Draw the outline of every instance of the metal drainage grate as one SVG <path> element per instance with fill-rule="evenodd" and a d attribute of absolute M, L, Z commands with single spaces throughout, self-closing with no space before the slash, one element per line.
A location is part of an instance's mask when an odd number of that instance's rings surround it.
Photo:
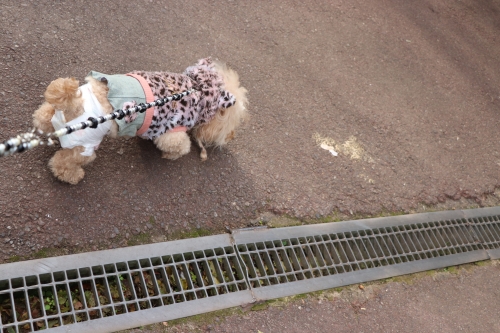
<path fill-rule="evenodd" d="M 94 332 L 109 332 L 244 304 L 260 299 L 268 299 L 356 283 L 481 260 L 500 258 L 500 207 L 482 209 L 421 214 L 274 229 L 238 230 L 231 235 L 220 235 L 179 241 L 0 265 L 0 311 L 2 332 L 30 332 L 49 328 L 53 331 Z"/>
<path fill-rule="evenodd" d="M 88 321 L 98 322 L 125 314 L 131 314 L 168 306 L 221 296 L 248 290 L 248 286 L 234 249 L 230 242 L 229 236 L 214 236 L 221 241 L 222 247 L 188 251 L 192 247 L 186 242 L 176 249 L 183 253 L 147 256 L 137 260 L 144 254 L 169 253 L 174 247 L 165 248 L 162 244 L 155 244 L 153 251 L 147 246 L 136 247 L 141 254 L 137 256 L 132 252 L 120 254 L 116 251 L 101 251 L 100 257 L 108 262 L 98 259 L 96 264 L 85 266 L 82 262 L 92 260 L 89 254 L 60 257 L 63 262 L 58 262 L 57 258 L 48 258 L 49 264 L 44 263 L 45 260 L 20 263 L 22 272 L 30 269 L 28 263 L 35 272 L 48 271 L 44 273 L 0 280 L 0 310 L 2 322 L 2 332 L 30 332 L 49 328 L 79 330 L 79 325 L 70 325 L 77 323 L 81 325 Z M 0 275 L 8 271 L 15 272 L 17 264 L 2 265 Z M 105 331 L 113 331 L 121 326 L 113 320 Z M 121 260 L 113 262 L 109 255 L 116 259 L 119 255 Z M 60 270 L 61 266 L 74 268 Z M 98 331 L 104 331 L 98 323 Z M 250 303 L 251 298 L 245 300 Z"/>
<path fill-rule="evenodd" d="M 377 278 L 383 277 L 375 274 L 391 271 L 393 267 L 399 269 L 409 269 L 400 274 L 420 271 L 421 263 L 428 265 L 434 259 L 457 259 L 456 255 L 465 254 L 460 260 L 467 258 L 467 262 L 477 260 L 484 260 L 489 258 L 484 249 L 498 249 L 500 242 L 500 221 L 497 215 L 483 218 L 461 219 L 398 225 L 334 233 L 324 233 L 307 236 L 290 237 L 265 241 L 254 235 L 241 237 L 235 236 L 237 243 L 246 242 L 237 246 L 238 252 L 247 268 L 249 282 L 256 296 L 270 297 L 280 297 L 299 293 L 295 290 L 267 288 L 261 293 L 257 288 L 324 277 L 339 276 L 343 279 L 349 273 L 365 270 Z M 306 289 L 298 292 L 311 291 L 315 286 L 307 282 Z M 288 231 L 296 235 L 298 229 L 289 229 Z M 254 238 L 255 242 L 248 243 L 248 238 Z M 330 284 L 333 279 L 327 279 L 325 283 Z M 352 279 L 346 281 L 352 284 Z M 282 235 L 284 230 L 279 230 Z"/>

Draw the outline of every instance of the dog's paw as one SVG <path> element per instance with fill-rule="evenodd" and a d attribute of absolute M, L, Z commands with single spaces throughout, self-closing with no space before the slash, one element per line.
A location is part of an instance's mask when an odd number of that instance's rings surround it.
<path fill-rule="evenodd" d="M 202 150 L 200 154 L 201 161 L 204 162 L 207 160 L 207 153 L 205 148 L 202 148 Z"/>
<path fill-rule="evenodd" d="M 162 158 L 168 159 L 171 160 L 175 160 L 183 156 L 182 154 L 170 152 L 162 152 Z"/>
<path fill-rule="evenodd" d="M 83 169 L 84 168 L 74 168 L 70 169 L 61 170 L 58 172 L 54 172 L 55 176 L 60 180 L 67 183 L 74 185 L 78 184 L 84 177 L 85 173 Z"/>

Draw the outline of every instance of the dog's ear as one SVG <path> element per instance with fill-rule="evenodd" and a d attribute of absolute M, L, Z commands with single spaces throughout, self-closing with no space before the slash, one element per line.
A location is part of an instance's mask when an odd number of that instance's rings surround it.
<path fill-rule="evenodd" d="M 54 130 L 51 120 L 54 114 L 55 114 L 55 110 L 53 106 L 45 101 L 34 113 L 33 116 L 33 123 L 34 127 L 41 130 L 46 133 L 51 132 Z"/>
<path fill-rule="evenodd" d="M 73 105 L 73 100 L 81 95 L 78 90 L 79 83 L 76 79 L 72 78 L 60 78 L 51 82 L 47 88 L 44 94 L 45 100 L 52 105 L 57 109 L 67 110 L 71 106 Z"/>

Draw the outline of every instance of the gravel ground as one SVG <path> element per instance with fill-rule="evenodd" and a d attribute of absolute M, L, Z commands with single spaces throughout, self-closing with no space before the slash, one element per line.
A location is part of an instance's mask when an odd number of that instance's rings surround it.
<path fill-rule="evenodd" d="M 369 1 L 331 1 L 308 3 L 296 1 L 243 3 L 231 2 L 182 2 L 173 7 L 159 1 L 121 2 L 119 6 L 107 1 L 1 1 L 0 54 L 0 133 L 3 140 L 30 127 L 32 111 L 41 103 L 45 86 L 56 77 L 74 76 L 81 81 L 90 69 L 110 73 L 124 73 L 135 69 L 180 71 L 205 55 L 222 59 L 239 72 L 242 84 L 249 90 L 251 121 L 246 124 L 226 150 L 209 152 L 209 161 L 201 163 L 195 148 L 189 156 L 176 161 L 163 160 L 151 142 L 134 139 L 126 141 L 105 140 L 99 149 L 97 160 L 86 168 L 86 178 L 75 187 L 58 182 L 45 166 L 55 149 L 44 148 L 0 160 L 0 261 L 15 256 L 30 256 L 41 249 L 59 247 L 65 252 L 122 246 L 157 235 L 160 240 L 195 231 L 213 233 L 246 226 L 263 213 L 287 214 L 303 221 L 337 215 L 349 218 L 395 211 L 408 212 L 442 204 L 449 208 L 497 204 L 500 157 L 498 135 L 500 96 L 500 66 L 497 60 L 500 54 L 498 1 L 483 2 L 434 0 L 429 2 Z M 338 151 L 337 158 L 320 147 L 322 143 Z"/>

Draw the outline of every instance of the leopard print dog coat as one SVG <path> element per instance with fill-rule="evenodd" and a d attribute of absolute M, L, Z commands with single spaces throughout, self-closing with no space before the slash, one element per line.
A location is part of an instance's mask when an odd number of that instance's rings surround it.
<path fill-rule="evenodd" d="M 155 98 L 160 98 L 185 91 L 193 88 L 197 91 L 185 97 L 178 101 L 173 101 L 162 106 L 154 107 L 153 113 L 150 113 L 151 117 L 151 123 L 145 132 L 141 136 L 145 138 L 154 139 L 167 131 L 183 126 L 188 130 L 192 128 L 196 125 L 208 122 L 214 117 L 217 111 L 222 108 L 228 108 L 234 105 L 236 101 L 234 96 L 224 89 L 224 83 L 221 74 L 217 72 L 211 59 L 208 58 L 200 60 L 194 65 L 187 68 L 183 74 L 179 74 L 166 72 L 156 72 L 134 71 L 128 75 L 136 77 L 142 77 L 147 83 Z M 148 121 L 148 115 L 144 121 Z"/>

